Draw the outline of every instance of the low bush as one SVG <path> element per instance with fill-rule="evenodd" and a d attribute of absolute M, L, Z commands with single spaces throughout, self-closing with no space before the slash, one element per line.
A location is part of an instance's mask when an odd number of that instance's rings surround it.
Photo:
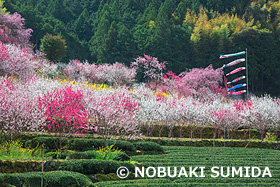
<path fill-rule="evenodd" d="M 88 174 L 88 175 L 93 174 L 104 173 L 102 174 L 115 173 L 119 167 L 123 166 L 127 167 L 130 171 L 133 171 L 134 167 L 133 164 L 125 162 L 122 162 L 110 160 L 87 159 L 86 159 L 81 159 L 77 160 L 68 160 L 61 163 L 58 169 L 60 170 L 73 171 L 78 172 L 84 174 Z"/>
<path fill-rule="evenodd" d="M 46 149 L 57 150 L 59 146 L 59 138 L 57 137 L 36 137 L 30 140 L 27 140 L 25 143 L 25 147 L 30 147 L 34 148 L 39 145 L 39 146 L 43 144 L 45 144 Z M 67 141 L 63 141 L 62 144 L 64 146 L 66 145 Z"/>
<path fill-rule="evenodd" d="M 41 161 L 31 160 L 26 161 L 14 160 L 0 160 L 0 173 L 19 173 L 28 172 L 41 171 L 42 167 L 42 163 Z M 44 164 L 44 171 L 50 171 L 57 170 L 57 169 L 60 164 L 60 162 L 58 161 L 46 161 Z"/>
<path fill-rule="evenodd" d="M 122 152 L 121 152 L 112 160 L 121 161 L 126 161 L 130 160 L 130 158 L 126 153 Z"/>
<path fill-rule="evenodd" d="M 67 156 L 71 159 L 95 159 L 96 157 L 96 152 L 91 150 L 91 151 L 80 152 L 74 151 L 76 152 L 68 152 Z"/>
<path fill-rule="evenodd" d="M 243 147 L 247 146 L 249 148 L 256 148 L 275 149 L 280 150 L 280 145 L 276 142 L 268 142 L 254 141 L 250 141 L 244 140 L 246 141 L 238 140 L 225 140 L 227 141 L 219 140 L 215 140 L 215 146 L 218 147 Z M 183 146 L 202 147 L 209 147 L 213 146 L 213 140 L 192 140 L 194 141 L 188 140 L 183 140 L 183 141 L 179 139 L 165 140 L 167 139 L 150 139 L 148 138 L 144 140 L 146 141 L 150 141 L 155 142 L 163 146 Z"/>
<path fill-rule="evenodd" d="M 75 150 L 79 151 L 92 150 L 93 146 L 95 148 L 104 147 L 105 145 L 103 140 L 101 139 L 86 139 L 81 138 L 77 139 L 69 139 L 67 147 L 68 149 Z M 126 152 L 135 152 L 136 150 L 132 143 L 131 143 L 127 141 L 117 141 L 117 142 L 114 146 L 114 148 L 116 148 Z M 109 146 L 114 144 L 116 142 L 113 140 L 109 140 L 108 143 Z"/>
<path fill-rule="evenodd" d="M 53 171 L 51 172 L 45 172 L 43 178 L 44 183 L 44 187 L 66 187 L 73 186 L 78 187 L 93 186 L 93 184 L 91 180 L 86 176 L 82 174 L 76 172 L 62 171 Z M 41 173 L 39 172 L 33 172 L 31 173 L 24 173 L 4 174 L 0 174 L 0 180 L 1 184 L 7 185 L 20 186 L 25 186 L 36 187 L 41 186 Z"/>
<path fill-rule="evenodd" d="M 137 142 L 133 143 L 133 144 L 137 150 L 146 151 L 156 151 L 163 152 L 163 148 L 158 144 L 154 142 Z"/>

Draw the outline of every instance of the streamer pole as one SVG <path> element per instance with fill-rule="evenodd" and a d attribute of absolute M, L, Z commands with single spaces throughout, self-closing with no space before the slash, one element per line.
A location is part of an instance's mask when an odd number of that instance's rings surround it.
<path fill-rule="evenodd" d="M 248 97 L 249 92 L 248 81 L 248 60 L 247 55 L 248 57 L 247 51 L 247 47 L 246 49 L 246 75 L 247 89 L 247 99 Z"/>

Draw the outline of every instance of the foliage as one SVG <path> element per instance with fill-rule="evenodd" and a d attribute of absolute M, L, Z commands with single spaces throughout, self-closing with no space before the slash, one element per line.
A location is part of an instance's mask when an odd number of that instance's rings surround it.
<path fill-rule="evenodd" d="M 163 150 L 163 149 L 159 144 L 152 142 L 137 142 L 133 143 L 133 144 L 137 150 L 148 151 L 157 151 L 162 152 Z"/>
<path fill-rule="evenodd" d="M 27 147 L 23 148 L 23 143 L 17 140 L 16 141 L 10 140 L 11 141 L 2 142 L 2 144 L 0 144 L 0 159 L 4 160 L 5 159 L 29 159 L 40 158 L 41 156 L 41 147 L 38 146 L 38 145 L 34 148 Z"/>
<path fill-rule="evenodd" d="M 88 150 L 92 150 L 92 147 L 98 148 L 103 147 L 105 147 L 105 144 L 103 140 L 101 139 L 86 139 L 80 138 L 82 139 L 69 139 L 68 142 L 68 149 L 75 150 L 83 151 Z M 110 146 L 114 145 L 115 148 L 127 152 L 135 152 L 136 150 L 132 143 L 125 141 L 120 140 L 116 142 L 113 140 L 109 140 L 108 143 L 109 147 Z"/>
<path fill-rule="evenodd" d="M 84 174 L 98 174 L 102 173 L 106 174 L 111 173 L 115 173 L 120 166 L 124 166 L 128 168 L 131 172 L 134 168 L 134 167 L 131 163 L 108 160 L 90 159 L 79 159 L 77 160 L 68 160 L 61 163 L 59 167 L 59 170 L 73 171 L 78 172 Z"/>
<path fill-rule="evenodd" d="M 107 160 L 113 160 L 117 157 L 122 153 L 121 150 L 114 148 L 114 145 L 111 145 L 107 147 L 100 147 L 96 150 L 93 151 L 96 152 L 96 159 L 103 159 L 105 158 Z M 105 156 L 106 154 L 106 158 Z"/>
<path fill-rule="evenodd" d="M 63 58 L 65 56 L 66 52 L 66 48 L 67 48 L 65 40 L 60 36 L 54 36 L 50 34 L 46 34 L 42 39 L 40 48 L 46 55 L 47 59 L 48 59 L 52 61 L 57 62 Z"/>
<path fill-rule="evenodd" d="M 49 172 L 44 172 L 43 181 L 44 179 L 44 187 L 52 186 L 53 187 L 66 187 L 75 185 L 76 186 L 88 186 L 92 185 L 92 183 L 90 179 L 86 176 L 82 174 L 76 172 L 64 171 L 53 171 Z M 26 172 L 28 173 L 22 173 L 4 174 L 0 174 L 0 181 L 7 184 L 18 186 L 31 186 L 29 185 L 40 186 L 41 184 L 41 173 L 39 172 L 34 172 L 30 173 Z"/>

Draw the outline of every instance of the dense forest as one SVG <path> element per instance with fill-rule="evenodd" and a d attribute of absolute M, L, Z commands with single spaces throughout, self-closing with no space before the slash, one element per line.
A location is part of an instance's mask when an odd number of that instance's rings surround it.
<path fill-rule="evenodd" d="M 167 61 L 167 68 L 178 74 L 188 68 L 201 67 L 206 68 L 210 63 L 215 68 L 221 67 L 227 60 L 220 61 L 218 55 L 248 50 L 249 76 L 249 90 L 256 94 L 269 93 L 273 95 L 280 95 L 280 1 L 264 0 L 206 0 L 85 0 L 6 0 L 4 5 L 10 13 L 17 12 L 26 19 L 26 27 L 33 29 L 31 41 L 35 49 L 39 49 L 41 40 L 47 33 L 61 36 L 67 42 L 67 53 L 62 61 L 67 62 L 72 59 L 86 60 L 97 63 L 108 63 L 121 62 L 127 65 L 140 55 L 146 54 L 157 57 L 161 61 Z"/>

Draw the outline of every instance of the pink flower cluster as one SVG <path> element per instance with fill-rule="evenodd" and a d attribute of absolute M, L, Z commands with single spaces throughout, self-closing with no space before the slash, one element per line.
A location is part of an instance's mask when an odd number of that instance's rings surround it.
<path fill-rule="evenodd" d="M 223 77 L 223 73 L 221 68 L 219 69 L 214 70 L 212 66 L 213 65 L 210 65 L 204 69 L 202 68 L 196 68 L 188 70 L 182 73 L 178 76 L 177 75 L 170 71 L 166 73 L 167 74 L 163 76 L 163 83 L 161 87 L 161 90 L 169 93 L 174 92 L 172 93 L 177 92 L 181 95 L 188 96 L 193 96 L 198 98 L 202 98 L 207 97 L 208 94 L 211 98 L 212 93 L 217 93 L 223 95 L 225 95 L 226 91 L 219 85 L 222 83 Z"/>
<path fill-rule="evenodd" d="M 24 49 L 22 49 L 14 45 L 10 44 L 4 44 L 0 41 L 0 72 L 4 73 L 8 75 L 15 75 L 17 76 L 21 79 L 26 79 L 30 77 L 34 74 L 34 56 Z"/>
<path fill-rule="evenodd" d="M 24 18 L 20 17 L 22 16 L 16 12 L 10 15 L 4 13 L 0 13 L 0 40 L 5 43 L 10 43 L 20 45 L 24 47 L 27 47 L 29 42 L 30 36 L 31 38 L 32 29 L 25 29 L 24 26 Z"/>
<path fill-rule="evenodd" d="M 70 79 L 72 80 L 76 80 L 89 81 L 92 83 L 105 83 L 116 86 L 122 85 L 126 85 L 132 83 L 136 74 L 136 70 L 128 68 L 122 64 L 117 62 L 113 64 L 101 64 L 103 65 L 88 64 L 87 62 L 83 63 L 76 59 L 77 60 L 71 60 L 70 62 L 63 71 L 65 76 Z"/>
<path fill-rule="evenodd" d="M 131 63 L 130 67 L 135 69 L 137 72 L 138 73 L 142 73 L 140 72 L 141 70 L 143 74 L 144 72 L 144 78 L 147 78 L 148 80 L 149 81 L 154 80 L 156 81 L 161 80 L 161 79 L 163 75 L 163 71 L 165 70 L 167 62 L 159 62 L 157 58 L 146 55 L 143 56 L 145 57 L 139 57 L 135 60 L 136 61 Z"/>
<path fill-rule="evenodd" d="M 4 77 L 0 79 L 0 130 L 2 134 L 8 136 L 15 135 L 23 131 L 38 131 L 41 125 L 45 123 L 45 117 L 40 111 L 38 105 L 38 101 L 33 99 L 29 97 L 30 93 L 22 84 L 10 78 Z"/>
<path fill-rule="evenodd" d="M 45 124 L 46 130 L 50 132 L 61 133 L 73 133 L 80 132 L 85 129 L 86 129 L 87 125 L 88 117 L 87 112 L 84 107 L 83 96 L 80 90 L 75 91 L 70 87 L 66 87 L 64 88 L 55 90 L 51 93 L 46 94 L 42 97 L 39 96 L 39 107 L 46 117 L 47 123 Z"/>

